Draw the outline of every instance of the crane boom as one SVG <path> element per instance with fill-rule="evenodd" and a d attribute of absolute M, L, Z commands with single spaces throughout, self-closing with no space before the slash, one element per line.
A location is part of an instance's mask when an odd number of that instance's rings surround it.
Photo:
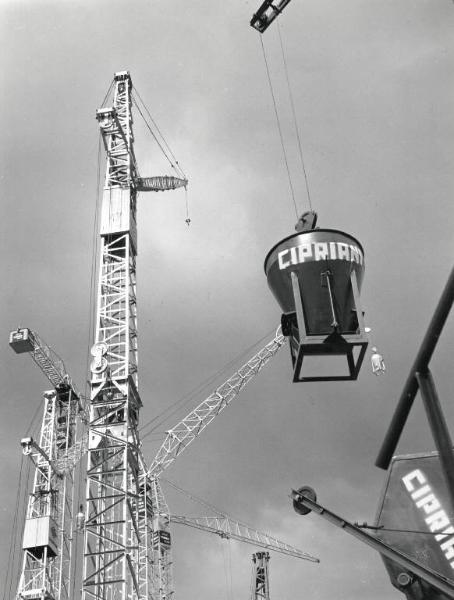
<path fill-rule="evenodd" d="M 150 467 L 148 474 L 152 477 L 158 477 L 205 428 L 238 394 L 278 351 L 287 339 L 278 331 L 273 340 L 265 346 L 208 397 L 203 401 L 180 422 L 175 427 L 168 431 L 165 439 L 158 451 Z"/>
<path fill-rule="evenodd" d="M 160 191 L 173 190 L 182 187 L 186 188 L 188 183 L 187 179 L 183 179 L 172 176 L 152 176 L 154 177 L 137 178 L 135 181 L 136 189 L 141 192 L 152 191 Z"/>
<path fill-rule="evenodd" d="M 205 531 L 215 533 L 225 538 L 230 538 L 294 557 L 318 563 L 318 559 L 275 538 L 250 527 L 227 516 L 203 517 L 189 517 L 174 515 L 170 515 L 170 522 L 185 525 Z"/>
<path fill-rule="evenodd" d="M 33 360 L 51 383 L 54 388 L 64 385 L 71 389 L 78 397 L 80 396 L 66 369 L 65 365 L 63 361 L 54 350 L 53 350 L 39 337 L 37 333 L 28 328 L 19 328 L 10 333 L 9 344 L 16 353 L 23 353 L 28 352 Z"/>

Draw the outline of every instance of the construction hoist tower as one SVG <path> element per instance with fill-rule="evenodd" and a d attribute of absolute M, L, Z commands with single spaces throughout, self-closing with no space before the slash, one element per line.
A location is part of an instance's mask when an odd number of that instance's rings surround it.
<path fill-rule="evenodd" d="M 268 552 L 257 552 L 252 555 L 253 566 L 252 564 L 252 571 L 251 594 L 250 600 L 270 600 L 269 591 L 269 578 L 268 567 L 270 556 Z"/>
<path fill-rule="evenodd" d="M 16 353 L 29 353 L 54 388 L 44 392 L 44 408 L 39 437 L 35 440 L 32 436 L 21 439 L 22 453 L 31 460 L 34 466 L 33 484 L 28 498 L 22 545 L 23 556 L 16 598 L 23 600 L 69 600 L 73 592 L 73 582 L 71 578 L 72 542 L 74 535 L 74 517 L 73 510 L 75 487 L 71 456 L 78 453 L 77 426 L 82 410 L 79 392 L 75 388 L 62 360 L 32 331 L 27 328 L 20 328 L 10 333 L 10 345 Z"/>
<path fill-rule="evenodd" d="M 149 598 L 152 565 L 148 549 L 151 543 L 152 527 L 151 503 L 149 498 L 151 483 L 147 477 L 139 446 L 138 427 L 139 412 L 142 405 L 138 390 L 137 360 L 138 356 L 137 333 L 136 278 L 137 235 L 136 212 L 137 192 L 171 189 L 186 185 L 186 181 L 171 177 L 140 179 L 134 155 L 131 107 L 132 82 L 128 72 L 115 73 L 113 107 L 97 110 L 97 117 L 107 155 L 106 174 L 102 202 L 100 234 L 101 238 L 96 317 L 95 343 L 92 348 L 89 415 L 82 599 L 124 600 Z"/>

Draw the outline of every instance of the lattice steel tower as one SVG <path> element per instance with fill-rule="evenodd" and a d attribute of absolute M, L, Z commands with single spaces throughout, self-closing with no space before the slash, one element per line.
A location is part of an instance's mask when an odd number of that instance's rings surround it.
<path fill-rule="evenodd" d="M 107 166 L 102 202 L 100 234 L 101 238 L 95 340 L 92 350 L 89 426 L 82 599 L 123 600 L 148 598 L 151 574 L 149 553 L 151 528 L 150 501 L 146 499 L 150 489 L 139 447 L 138 428 L 139 411 L 142 405 L 138 391 L 137 368 L 138 349 L 137 342 L 136 266 L 137 246 L 136 202 L 138 191 L 175 188 L 187 182 L 173 178 L 159 178 L 139 179 L 134 153 L 131 108 L 132 81 L 128 72 L 118 72 L 114 79 L 114 101 L 112 107 L 98 110 L 97 116 L 107 155 Z"/>
<path fill-rule="evenodd" d="M 268 565 L 270 557 L 269 552 L 258 552 L 252 555 L 253 566 L 252 569 L 251 598 L 251 600 L 270 600 L 269 591 L 269 582 Z"/>

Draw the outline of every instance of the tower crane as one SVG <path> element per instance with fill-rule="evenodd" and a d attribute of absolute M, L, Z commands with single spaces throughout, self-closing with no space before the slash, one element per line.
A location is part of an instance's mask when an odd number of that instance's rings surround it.
<path fill-rule="evenodd" d="M 35 441 L 32 437 L 22 438 L 21 443 L 24 454 L 30 457 L 35 467 L 33 485 L 28 501 L 22 546 L 23 554 L 17 597 L 26 600 L 65 600 L 70 598 L 72 588 L 71 575 L 71 557 L 72 553 L 74 476 L 73 469 L 64 468 L 70 452 L 74 452 L 77 430 L 77 421 L 82 412 L 80 397 L 60 357 L 33 331 L 27 328 L 20 328 L 10 333 L 10 344 L 16 353 L 28 353 L 53 386 L 52 390 L 44 392 L 44 410 L 39 440 Z"/>
<path fill-rule="evenodd" d="M 216 519 L 171 517 L 158 477 L 264 366 L 286 341 L 280 333 L 168 433 L 151 466 L 147 466 L 142 453 L 138 425 L 142 402 L 138 390 L 136 272 L 137 242 L 136 204 L 138 192 L 168 190 L 187 186 L 187 180 L 169 176 L 139 177 L 133 146 L 131 103 L 132 82 L 128 71 L 115 73 L 113 106 L 98 110 L 96 114 L 107 155 L 106 173 L 102 200 L 98 284 L 88 406 L 82 408 L 81 399 L 61 359 L 30 329 L 19 329 L 11 334 L 10 344 L 17 353 L 28 352 L 51 382 L 55 390 L 45 394 L 44 415 L 39 442 L 27 437 L 22 442 L 23 450 L 35 463 L 35 476 L 24 532 L 24 562 L 16 600 L 68 600 L 73 597 L 75 584 L 71 580 L 72 538 L 75 527 L 83 523 L 84 539 L 81 590 L 82 600 L 170 600 L 173 593 L 169 523 L 173 521 L 316 562 L 314 558 L 283 543 L 226 517 Z M 84 514 L 73 515 L 74 468 L 84 453 L 87 457 Z M 77 438 L 76 425 L 79 416 L 84 420 L 88 433 Z"/>
<path fill-rule="evenodd" d="M 233 539 L 244 542 L 290 556 L 318 563 L 318 559 L 275 538 L 266 533 L 263 533 L 226 515 L 222 515 L 211 517 L 190 517 L 171 515 L 170 522 L 184 525 L 216 534 L 223 538 L 229 539 Z"/>
<path fill-rule="evenodd" d="M 173 593 L 172 575 L 171 540 L 169 530 L 169 524 L 172 520 L 162 490 L 159 480 L 160 476 L 175 460 L 230 403 L 239 393 L 261 370 L 283 345 L 286 340 L 278 329 L 274 338 L 261 349 L 175 426 L 169 430 L 146 475 L 151 478 L 152 504 L 154 516 L 154 526 L 160 529 L 154 531 L 152 549 L 155 587 L 158 591 L 158 600 L 165 600 L 171 597 Z M 192 524 L 187 520 L 186 525 Z M 193 521 L 192 526 L 196 526 Z"/>
<path fill-rule="evenodd" d="M 252 569 L 251 593 L 250 600 L 270 600 L 269 589 L 269 562 L 270 556 L 268 552 L 257 552 L 252 555 L 253 568 Z"/>
<path fill-rule="evenodd" d="M 186 185 L 188 181 L 176 178 L 162 178 L 159 182 L 140 179 L 134 153 L 132 124 L 132 82 L 128 71 L 115 73 L 113 107 L 99 109 L 96 114 L 107 155 L 107 161 L 101 215 L 101 238 L 95 340 L 92 350 L 88 436 L 88 446 L 82 599 L 103 598 L 111 600 L 149 597 L 151 577 L 148 548 L 151 544 L 152 520 L 148 498 L 149 488 L 139 444 L 138 423 L 142 403 L 138 389 L 138 368 L 136 276 L 137 236 L 136 209 L 138 191 L 162 191 Z"/>

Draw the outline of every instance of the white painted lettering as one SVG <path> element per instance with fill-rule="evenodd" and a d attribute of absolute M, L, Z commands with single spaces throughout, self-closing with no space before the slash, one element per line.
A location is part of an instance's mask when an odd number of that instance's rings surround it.
<path fill-rule="evenodd" d="M 332 260 L 343 260 L 363 265 L 363 255 L 361 249 L 355 245 L 339 242 L 313 242 L 307 243 L 294 247 L 280 251 L 277 256 L 279 269 L 284 270 L 290 266 L 311 261 Z"/>
<path fill-rule="evenodd" d="M 413 492 L 415 488 L 413 481 L 415 479 L 421 484 L 426 484 L 426 479 L 423 473 L 418 469 L 417 469 L 407 474 L 402 480 L 406 488 L 409 492 Z"/>
<path fill-rule="evenodd" d="M 278 253 L 278 259 L 279 269 L 282 270 L 288 267 L 291 263 L 288 261 L 284 262 L 284 257 L 289 251 L 290 250 L 285 250 Z"/>
<path fill-rule="evenodd" d="M 454 558 L 454 537 L 451 537 L 440 545 L 441 549 L 444 551 L 445 555 L 448 560 Z"/>
<path fill-rule="evenodd" d="M 429 516 L 423 520 L 432 532 L 442 531 L 434 536 L 439 543 L 444 555 L 449 562 L 450 566 L 454 569 L 454 532 L 454 527 L 450 525 L 450 522 L 446 512 L 442 509 L 441 504 L 426 481 L 426 477 L 418 468 L 401 478 L 404 484 L 418 508 L 423 510 Z"/>
<path fill-rule="evenodd" d="M 359 248 L 355 247 L 357 246 L 350 245 L 351 255 L 351 262 L 356 262 L 359 264 L 361 264 L 361 260 L 360 255 Z"/>
<path fill-rule="evenodd" d="M 297 254 L 295 246 L 290 249 L 291 257 L 291 262 L 293 265 L 298 264 Z"/>
<path fill-rule="evenodd" d="M 321 243 L 315 243 L 314 246 L 314 256 L 316 261 L 320 260 L 324 260 L 328 259 L 328 244 L 323 242 L 319 242 Z"/>
<path fill-rule="evenodd" d="M 429 485 L 426 485 L 412 493 L 412 498 L 415 500 L 427 494 L 431 491 L 431 489 Z"/>
<path fill-rule="evenodd" d="M 442 533 L 435 536 L 435 538 L 438 542 L 439 541 L 446 538 L 449 534 L 450 535 L 454 534 L 454 527 L 452 526 L 447 527 Z"/>
<path fill-rule="evenodd" d="M 428 494 L 430 495 L 424 497 L 416 502 L 416 506 L 419 508 L 423 508 L 426 514 L 430 514 L 440 508 L 440 504 L 438 500 L 433 493 Z"/>
<path fill-rule="evenodd" d="M 337 244 L 338 254 L 338 258 L 342 260 L 346 260 L 349 261 L 350 259 L 349 247 L 347 244 L 338 242 Z"/>
<path fill-rule="evenodd" d="M 299 246 L 298 247 L 299 257 L 299 261 L 300 263 L 304 263 L 306 259 L 307 258 L 311 258 L 312 256 L 312 249 L 311 244 L 303 244 Z"/>
<path fill-rule="evenodd" d="M 443 529 L 450 525 L 450 523 L 444 510 L 439 510 L 425 519 L 426 524 L 427 524 L 432 532 L 438 531 Z"/>

